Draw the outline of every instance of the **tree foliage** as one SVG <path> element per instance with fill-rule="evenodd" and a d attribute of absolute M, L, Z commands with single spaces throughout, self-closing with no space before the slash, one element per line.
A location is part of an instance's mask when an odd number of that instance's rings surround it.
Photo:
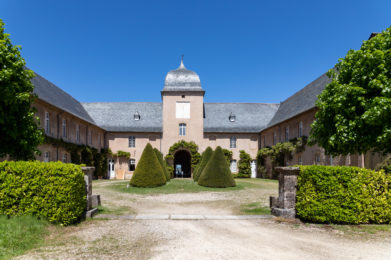
<path fill-rule="evenodd" d="M 391 27 L 382 33 L 364 42 L 359 50 L 350 50 L 344 58 L 340 59 L 335 66 L 335 70 L 330 70 L 328 74 L 332 80 L 319 96 L 316 105 L 319 109 L 316 115 L 316 119 L 312 125 L 310 140 L 311 144 L 317 143 L 325 149 L 326 153 L 334 155 L 356 153 L 364 153 L 370 150 L 385 152 L 391 152 L 391 35 Z"/>
<path fill-rule="evenodd" d="M 240 150 L 240 158 L 238 166 L 239 170 L 237 177 L 242 178 L 250 178 L 251 176 L 251 159 L 250 155 L 243 150 Z"/>
<path fill-rule="evenodd" d="M 39 153 L 37 146 L 42 143 L 44 139 L 43 132 L 37 128 L 37 119 L 34 115 L 35 110 L 31 107 L 34 98 L 33 91 L 34 87 L 30 80 L 35 76 L 32 71 L 25 68 L 25 60 L 21 57 L 20 50 L 20 46 L 16 46 L 12 45 L 9 35 L 4 32 L 4 24 L 0 18 L 0 113 L 0 157 L 8 155 L 15 159 L 34 159 L 34 154 Z"/>

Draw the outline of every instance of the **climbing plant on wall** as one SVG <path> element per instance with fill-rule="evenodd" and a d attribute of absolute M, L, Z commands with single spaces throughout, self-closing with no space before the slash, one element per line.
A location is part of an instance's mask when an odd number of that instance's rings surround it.
<path fill-rule="evenodd" d="M 169 148 L 169 152 L 165 157 L 166 161 L 172 160 L 174 158 L 174 154 L 177 150 L 182 149 L 188 150 L 190 152 L 191 156 L 191 166 L 193 170 L 198 163 L 199 163 L 201 156 L 199 152 L 198 151 L 198 145 L 196 145 L 193 141 L 189 142 L 182 140 L 180 141 L 174 144 Z"/>

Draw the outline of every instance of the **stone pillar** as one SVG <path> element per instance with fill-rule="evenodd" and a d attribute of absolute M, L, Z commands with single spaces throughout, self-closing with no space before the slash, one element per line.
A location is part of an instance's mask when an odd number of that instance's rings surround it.
<path fill-rule="evenodd" d="M 279 188 L 279 198 L 274 197 L 270 197 L 270 203 L 271 211 L 272 215 L 279 216 L 287 218 L 295 218 L 296 213 L 295 208 L 296 200 L 297 182 L 297 178 L 300 171 L 300 167 L 276 167 L 274 171 L 278 172 Z"/>
<path fill-rule="evenodd" d="M 86 210 L 88 211 L 92 209 L 92 178 L 95 168 L 96 167 L 82 167 L 82 171 L 84 172 L 84 177 L 86 188 L 86 195 L 87 199 L 86 200 L 87 206 Z"/>

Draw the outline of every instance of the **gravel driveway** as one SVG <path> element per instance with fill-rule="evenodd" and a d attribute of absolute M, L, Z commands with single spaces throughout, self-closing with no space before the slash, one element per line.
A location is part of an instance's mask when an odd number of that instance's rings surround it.
<path fill-rule="evenodd" d="M 258 259 L 391 259 L 391 234 L 389 230 L 373 235 L 364 233 L 349 235 L 337 229 L 318 225 L 308 225 L 297 222 L 289 222 L 274 218 L 267 219 L 239 220 L 135 220 L 115 219 L 86 221 L 77 226 L 53 229 L 44 246 L 29 252 L 19 259 L 198 259 Z M 257 201 L 267 204 L 268 196 L 277 194 L 277 185 L 271 184 L 269 189 L 248 189 L 229 192 L 211 192 L 146 195 L 119 193 L 106 187 L 110 182 L 94 183 L 93 192 L 102 195 L 102 203 L 115 213 L 120 215 L 133 214 L 187 214 L 230 215 L 237 214 L 240 205 Z"/>

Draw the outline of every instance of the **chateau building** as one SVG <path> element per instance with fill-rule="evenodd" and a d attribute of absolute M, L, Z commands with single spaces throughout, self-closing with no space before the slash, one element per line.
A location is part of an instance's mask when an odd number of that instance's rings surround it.
<path fill-rule="evenodd" d="M 318 96 L 330 80 L 325 74 L 279 104 L 265 103 L 204 103 L 204 96 L 206 92 L 202 87 L 199 75 L 185 67 L 182 60 L 178 68 L 167 73 L 161 93 L 162 101 L 158 103 L 130 102 L 111 102 L 81 103 L 44 78 L 38 75 L 32 80 L 38 98 L 34 105 L 40 120 L 40 125 L 47 135 L 70 143 L 83 144 L 97 148 L 110 148 L 112 152 L 123 151 L 130 153 L 130 158 L 109 159 L 108 178 L 130 178 L 146 144 L 149 143 L 166 155 L 172 145 L 181 140 L 192 141 L 198 145 L 200 154 L 209 146 L 214 149 L 218 146 L 232 151 L 231 172 L 238 172 L 239 150 L 245 150 L 253 159 L 251 165 L 253 178 L 258 176 L 256 162 L 257 151 L 262 147 L 271 146 L 279 142 L 288 141 L 296 137 L 308 136 L 311 124 L 314 120 L 316 110 L 315 103 Z M 334 158 L 325 155 L 324 151 L 317 146 L 307 147 L 303 152 L 294 155 L 287 164 L 355 165 L 373 168 L 380 159 L 369 154 Z M 61 161 L 70 162 L 70 156 L 66 150 L 49 144 L 39 146 L 43 154 L 36 159 L 47 161 Z M 174 155 L 174 165 L 186 177 L 191 177 L 191 154 L 185 150 L 179 150 Z M 271 161 L 266 161 L 266 168 L 271 177 Z"/>

